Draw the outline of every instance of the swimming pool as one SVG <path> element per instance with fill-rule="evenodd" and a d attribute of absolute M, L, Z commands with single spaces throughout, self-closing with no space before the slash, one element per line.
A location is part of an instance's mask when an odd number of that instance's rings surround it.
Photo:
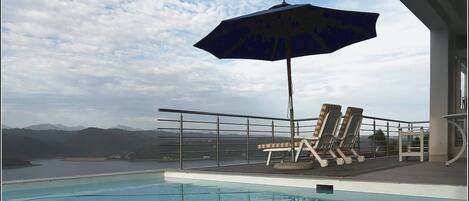
<path fill-rule="evenodd" d="M 299 188 L 248 184 L 224 182 L 169 178 L 164 178 L 161 172 L 148 172 L 146 173 L 90 177 L 45 181 L 23 182 L 3 185 L 3 200 L 20 201 L 106 201 L 151 201 L 254 201 L 287 201 L 296 200 L 333 201 L 339 200 L 346 201 L 370 200 L 391 201 L 397 200 L 428 201 L 449 200 L 447 199 L 441 199 L 407 196 L 339 191 L 320 193 L 316 192 L 316 189 L 308 188 Z"/>

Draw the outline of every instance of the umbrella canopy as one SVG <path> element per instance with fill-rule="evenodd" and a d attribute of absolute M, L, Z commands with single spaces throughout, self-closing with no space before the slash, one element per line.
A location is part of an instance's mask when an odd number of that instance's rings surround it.
<path fill-rule="evenodd" d="M 376 37 L 375 25 L 379 14 L 362 12 L 346 11 L 319 7 L 308 4 L 291 5 L 286 3 L 283 3 L 266 10 L 222 21 L 214 30 L 193 46 L 208 51 L 218 58 L 235 58 L 265 60 L 272 61 L 303 56 L 327 53 L 331 53 L 341 48 L 357 42 Z"/>
<path fill-rule="evenodd" d="M 222 21 L 211 33 L 198 42 L 194 46 L 207 51 L 211 53 L 219 59 L 230 58 L 252 59 L 273 61 L 287 59 L 287 72 L 289 96 L 289 111 L 291 135 L 291 158 L 294 162 L 294 123 L 293 94 L 291 72 L 291 58 L 309 55 L 331 53 L 345 46 L 375 37 L 376 33 L 375 26 L 379 14 L 363 12 L 347 11 L 319 7 L 308 4 L 291 5 L 284 2 L 269 9 Z"/>

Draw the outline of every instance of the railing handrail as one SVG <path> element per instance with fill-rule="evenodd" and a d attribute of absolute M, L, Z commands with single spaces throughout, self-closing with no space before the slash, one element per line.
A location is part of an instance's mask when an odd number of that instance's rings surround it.
<path fill-rule="evenodd" d="M 466 117 L 467 119 L 467 113 L 457 113 L 453 114 L 449 114 L 442 117 L 444 118 L 462 118 Z"/>
<path fill-rule="evenodd" d="M 262 119 L 269 120 L 290 121 L 290 119 L 286 118 L 269 117 L 265 116 L 243 115 L 238 114 L 220 113 L 212 112 L 208 112 L 189 110 L 172 109 L 164 108 L 159 108 L 159 112 L 177 113 L 192 114 L 202 115 L 215 116 L 235 117 L 242 118 Z M 377 117 L 369 116 L 365 116 L 364 114 L 363 118 L 367 118 L 368 119 L 386 121 L 400 123 L 414 124 L 423 123 L 429 123 L 429 121 L 407 121 L 391 119 Z M 301 121 L 309 121 L 316 120 L 319 118 L 302 118 L 298 119 L 294 119 L 294 121 L 300 122 Z"/>
<path fill-rule="evenodd" d="M 189 110 L 171 109 L 163 108 L 159 108 L 159 112 L 179 113 L 190 114 L 206 115 L 213 116 L 221 116 L 230 117 L 247 118 L 258 119 L 273 120 L 286 121 L 290 121 L 290 119 L 284 118 L 269 117 L 263 116 L 246 115 L 232 114 L 224 113 L 206 112 Z"/>

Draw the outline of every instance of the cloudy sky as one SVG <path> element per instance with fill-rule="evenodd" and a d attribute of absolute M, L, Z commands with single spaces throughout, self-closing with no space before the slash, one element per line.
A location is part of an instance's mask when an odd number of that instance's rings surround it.
<path fill-rule="evenodd" d="M 149 129 L 156 127 L 155 118 L 159 116 L 158 108 L 172 108 L 218 112 L 283 117 L 287 116 L 287 85 L 285 61 L 219 60 L 210 54 L 192 46 L 214 28 L 221 20 L 269 8 L 281 0 L 188 0 L 62 1 L 50 0 L 38 1 L 6 0 L 2 2 L 1 17 L 1 57 L 2 123 L 12 127 L 20 127 L 40 123 L 109 127 L 120 124 Z M 399 0 L 327 0 L 290 0 L 289 3 L 311 3 L 315 5 L 342 9 L 380 13 L 377 25 L 378 37 L 339 50 L 331 54 L 310 56 L 293 59 L 294 100 L 297 117 L 316 117 L 322 102 L 363 107 L 366 115 L 407 120 L 428 120 L 429 90 L 429 31 Z"/>

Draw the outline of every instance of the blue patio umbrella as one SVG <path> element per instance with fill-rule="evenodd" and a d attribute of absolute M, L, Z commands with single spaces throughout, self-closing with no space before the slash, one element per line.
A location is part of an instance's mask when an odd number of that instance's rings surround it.
<path fill-rule="evenodd" d="M 287 59 L 287 69 L 289 96 L 289 112 L 291 135 L 292 163 L 294 159 L 294 126 L 293 95 L 291 75 L 291 58 L 318 54 L 331 53 L 345 46 L 376 37 L 375 25 L 379 14 L 375 13 L 348 11 L 320 7 L 309 4 L 300 4 L 292 5 L 284 2 L 265 10 L 222 21 L 214 30 L 193 46 L 207 51 L 220 59 L 230 58 L 251 59 L 273 61 Z"/>

